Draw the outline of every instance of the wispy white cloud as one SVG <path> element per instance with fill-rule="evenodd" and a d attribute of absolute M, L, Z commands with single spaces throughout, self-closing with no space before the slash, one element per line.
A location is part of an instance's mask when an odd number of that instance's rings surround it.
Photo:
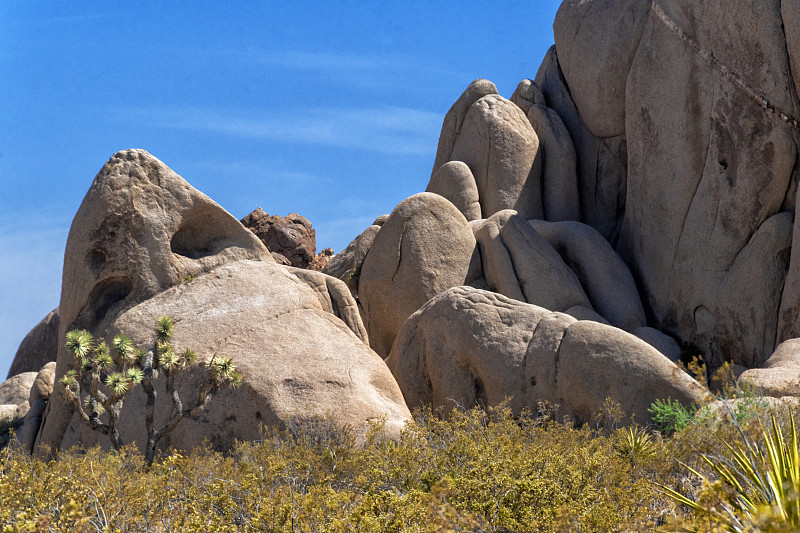
<path fill-rule="evenodd" d="M 200 173 L 222 175 L 243 175 L 266 176 L 271 178 L 303 183 L 319 183 L 327 179 L 312 173 L 282 168 L 275 168 L 273 161 L 265 160 L 230 160 L 222 158 L 221 159 L 193 160 L 183 163 L 181 167 L 182 172 Z"/>
<path fill-rule="evenodd" d="M 39 23 L 43 24 L 52 23 L 73 23 L 104 19 L 108 18 L 108 14 L 94 13 L 95 14 L 86 13 L 86 14 L 46 17 L 39 19 Z"/>
<path fill-rule="evenodd" d="M 290 110 L 282 110 L 258 116 L 247 115 L 244 111 L 227 112 L 210 109 L 187 108 L 181 109 L 162 109 L 158 108 L 140 109 L 127 108 L 115 110 L 116 117 L 142 125 L 173 129 L 207 132 L 230 136 L 290 143 L 327 145 L 340 148 L 396 154 L 430 154 L 435 148 L 442 120 L 440 114 L 408 108 L 386 106 L 371 108 L 306 108 Z"/>
<path fill-rule="evenodd" d="M 281 67 L 296 70 L 370 70 L 387 68 L 398 63 L 399 58 L 390 56 L 359 55 L 325 52 L 277 51 L 234 50 L 217 50 L 210 53 L 230 59 L 245 61 L 275 67 Z"/>
<path fill-rule="evenodd" d="M 286 50 L 280 51 L 251 49 L 247 50 L 235 49 L 206 49 L 194 51 L 206 57 L 217 56 L 226 60 L 247 63 L 254 63 L 270 67 L 301 71 L 334 71 L 338 73 L 347 73 L 368 72 L 373 76 L 377 75 L 402 72 L 406 75 L 438 74 L 444 76 L 456 75 L 456 71 L 445 69 L 438 65 L 420 58 L 399 54 L 384 54 L 364 53 L 358 54 L 324 51 L 308 51 Z"/>

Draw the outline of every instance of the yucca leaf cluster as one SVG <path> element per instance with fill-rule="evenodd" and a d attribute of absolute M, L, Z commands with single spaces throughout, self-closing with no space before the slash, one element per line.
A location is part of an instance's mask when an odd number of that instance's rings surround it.
<path fill-rule="evenodd" d="M 119 419 L 126 395 L 138 385 L 142 386 L 147 399 L 144 415 L 148 438 L 145 449 L 146 460 L 152 464 L 157 443 L 185 417 L 196 417 L 205 407 L 216 392 L 224 386 L 238 387 L 243 379 L 232 358 L 215 354 L 205 365 L 205 380 L 199 389 L 195 404 L 185 409 L 175 386 L 177 374 L 194 365 L 197 360 L 197 353 L 189 348 L 179 351 L 170 343 L 175 331 L 175 322 L 170 316 L 159 316 L 156 323 L 154 347 L 146 351 L 134 345 L 133 341 L 123 333 L 116 335 L 109 346 L 104 340 L 97 340 L 87 330 L 73 330 L 66 334 L 65 348 L 74 355 L 74 365 L 61 380 L 68 398 L 72 401 L 82 420 L 94 430 L 109 436 L 113 447 L 118 450 L 123 446 L 119 431 Z M 158 429 L 154 425 L 157 392 L 153 382 L 163 374 L 167 391 L 172 400 L 172 412 L 166 424 Z"/>
<path fill-rule="evenodd" d="M 669 487 L 661 487 L 667 495 L 693 511 L 694 515 L 680 524 L 680 531 L 699 531 L 698 525 L 709 522 L 717 525 L 719 530 L 733 532 L 766 531 L 800 531 L 800 451 L 794 417 L 790 414 L 790 427 L 786 438 L 773 413 L 768 428 L 761 427 L 760 441 L 749 437 L 741 431 L 742 441 L 732 444 L 724 442 L 724 453 L 713 455 L 702 455 L 703 464 L 714 476 L 708 477 L 692 467 L 687 467 L 702 483 L 702 488 L 695 499 Z"/>

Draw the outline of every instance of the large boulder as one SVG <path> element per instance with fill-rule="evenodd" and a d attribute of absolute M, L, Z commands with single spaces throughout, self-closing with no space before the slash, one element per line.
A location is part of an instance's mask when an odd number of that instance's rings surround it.
<path fill-rule="evenodd" d="M 615 242 L 621 221 L 625 213 L 626 197 L 626 157 L 624 136 L 619 136 L 602 139 L 593 134 L 584 123 L 582 118 L 583 112 L 578 110 L 563 75 L 559 62 L 559 56 L 554 45 L 547 53 L 536 75 L 534 83 L 544 99 L 544 105 L 556 111 L 570 135 L 575 149 L 580 203 L 581 221 L 595 228 L 609 241 Z"/>
<path fill-rule="evenodd" d="M 98 173 L 73 220 L 66 245 L 61 293 L 59 340 L 69 329 L 95 327 L 110 313 L 134 305 L 164 290 L 225 263 L 242 259 L 272 260 L 269 252 L 254 234 L 212 200 L 194 188 L 160 161 L 143 150 L 125 150 L 114 155 Z M 59 363 L 59 374 L 63 368 Z"/>
<path fill-rule="evenodd" d="M 8 379 L 0 384 L 0 405 L 15 405 L 15 417 L 21 417 L 25 415 L 30 405 L 29 400 L 30 392 L 38 373 L 36 372 L 26 372 L 16 375 Z"/>
<path fill-rule="evenodd" d="M 217 394 L 199 418 L 182 420 L 163 445 L 188 450 L 207 439 L 217 449 L 228 449 L 235 441 L 260 439 L 262 425 L 279 426 L 325 416 L 363 436 L 371 423 L 385 419 L 386 432 L 397 435 L 410 415 L 399 389 L 382 359 L 367 346 L 338 318 L 323 309 L 314 291 L 287 269 L 268 262 L 244 260 L 219 267 L 212 272 L 198 277 L 190 284 L 173 287 L 122 313 L 106 328 L 97 332 L 98 336 L 108 337 L 117 331 L 125 331 L 138 346 L 153 346 L 153 330 L 157 316 L 165 314 L 173 317 L 177 328 L 172 344 L 179 350 L 193 347 L 201 358 L 208 358 L 214 353 L 232 356 L 245 380 L 240 389 L 226 389 Z M 127 396 L 122 413 L 122 436 L 124 441 L 142 443 L 145 436 L 143 419 L 145 396 L 138 388 Z M 105 444 L 106 438 L 92 431 L 75 415 L 57 445 L 68 446 L 78 442 Z M 202 379 L 202 366 L 197 366 L 179 381 L 179 390 L 184 401 L 191 401 Z M 159 393 L 156 424 L 162 424 L 168 414 L 169 398 L 163 389 Z"/>
<path fill-rule="evenodd" d="M 772 352 L 775 343 L 762 334 L 765 327 L 774 331 L 776 294 L 782 290 L 789 234 L 785 221 L 768 219 L 793 206 L 797 153 L 797 132 L 792 117 L 798 117 L 798 105 L 784 30 L 780 0 L 707 0 L 700 2 L 662 0 L 652 5 L 628 75 L 625 96 L 625 127 L 628 161 L 627 196 L 618 249 L 634 273 L 654 325 L 698 345 L 706 353 L 706 361 L 714 367 L 726 359 L 749 366 L 761 364 Z M 618 26 L 619 11 L 584 19 L 609 30 Z M 796 294 L 795 281 L 786 283 L 786 294 Z M 575 49 L 571 55 L 592 54 L 592 48 Z M 735 295 L 735 301 L 725 301 L 726 295 Z M 746 303 L 755 298 L 754 310 Z"/>
<path fill-rule="evenodd" d="M 378 232 L 360 270 L 358 296 L 372 348 L 384 357 L 389 353 L 395 336 L 406 319 L 432 297 L 449 288 L 465 284 L 475 249 L 475 238 L 467 220 L 453 204 L 438 194 L 425 192 L 414 195 L 400 202 Z"/>
<path fill-rule="evenodd" d="M 106 339 L 123 330 L 141 345 L 151 345 L 156 316 L 171 314 L 178 324 L 177 344 L 207 355 L 225 352 L 235 358 L 245 378 L 241 390 L 227 391 L 214 400 L 214 406 L 198 420 L 182 422 L 169 444 L 186 449 L 206 438 L 221 448 L 236 440 L 257 438 L 259 424 L 285 424 L 290 418 L 327 415 L 362 432 L 369 420 L 386 416 L 389 431 L 397 431 L 409 414 L 384 364 L 336 314 L 337 310 L 358 331 L 353 299 L 338 282 L 327 283 L 322 274 L 310 272 L 302 279 L 275 263 L 267 249 L 250 230 L 152 156 L 138 149 L 117 153 L 98 174 L 74 220 L 67 243 L 61 303 L 61 340 L 70 329 L 85 328 Z M 57 449 L 79 442 L 91 443 L 100 438 L 88 431 L 74 414 L 58 380 L 75 363 L 61 343 L 56 370 L 56 384 L 36 442 Z M 123 415 L 123 439 L 141 441 L 144 429 L 139 423 L 144 401 L 140 393 L 133 393 Z M 197 385 L 199 366 L 180 385 L 186 399 Z M 163 420 L 169 408 L 165 393 L 156 416 Z"/>
<path fill-rule="evenodd" d="M 800 339 L 794 338 L 781 343 L 772 355 L 767 359 L 762 368 L 755 368 L 744 371 L 738 376 L 737 383 L 745 388 L 752 387 L 753 391 L 759 395 L 779 398 L 785 396 L 800 396 Z"/>
<path fill-rule="evenodd" d="M 259 207 L 241 220 L 242 224 L 253 232 L 270 251 L 275 259 L 280 263 L 299 268 L 308 268 L 316 256 L 316 245 L 315 232 L 310 221 L 297 213 L 291 213 L 285 217 L 267 214 Z"/>
<path fill-rule="evenodd" d="M 56 360 L 58 348 L 59 314 L 57 307 L 38 323 L 26 336 L 21 343 L 15 355 L 8 373 L 7 378 L 25 372 L 35 372 L 47 363 Z"/>
<path fill-rule="evenodd" d="M 619 136 L 625 133 L 625 89 L 629 71 L 647 20 L 651 2 L 647 0 L 564 0 L 557 12 L 553 27 L 559 62 L 573 99 L 587 128 L 597 137 L 604 138 Z"/>
<path fill-rule="evenodd" d="M 704 389 L 659 352 L 643 341 L 617 328 L 589 321 L 577 321 L 570 316 L 469 287 L 457 287 L 440 294 L 411 316 L 402 328 L 386 361 L 395 376 L 409 406 L 431 404 L 434 409 L 475 405 L 495 405 L 510 397 L 510 406 L 516 413 L 526 407 L 535 408 L 540 401 L 559 404 L 563 413 L 586 422 L 600 410 L 607 398 L 617 402 L 641 424 L 651 419 L 648 409 L 655 400 L 669 397 L 686 404 L 704 399 Z"/>
<path fill-rule="evenodd" d="M 555 311 L 564 311 L 574 306 L 592 307 L 578 278 L 550 244 L 521 216 L 512 210 L 503 210 L 486 219 L 475 233 L 480 252 L 483 273 L 488 289 L 518 300 L 534 304 Z"/>
<path fill-rule="evenodd" d="M 28 399 L 31 404 L 39 400 L 49 400 L 52 393 L 55 381 L 56 362 L 53 361 L 46 364 L 39 370 L 31 386 Z"/>
<path fill-rule="evenodd" d="M 463 161 L 471 169 L 478 189 L 482 214 L 485 217 L 504 209 L 514 209 L 527 218 L 543 218 L 541 178 L 541 159 L 539 155 L 539 140 L 526 116 L 518 106 L 498 95 L 487 95 L 472 104 L 466 114 L 460 132 L 455 139 L 450 157 L 450 161 Z"/>
<path fill-rule="evenodd" d="M 646 325 L 646 318 L 634 280 L 630 270 L 617 253 L 598 231 L 588 225 L 573 221 L 552 222 L 537 220 L 528 221 L 539 235 L 553 247 L 577 276 L 590 301 L 593 308 L 613 326 L 629 331 Z"/>
<path fill-rule="evenodd" d="M 450 161 L 441 166 L 432 176 L 425 192 L 437 193 L 447 199 L 457 207 L 468 221 L 481 219 L 481 207 L 479 201 L 479 194 L 475 180 L 468 166 L 460 161 Z"/>

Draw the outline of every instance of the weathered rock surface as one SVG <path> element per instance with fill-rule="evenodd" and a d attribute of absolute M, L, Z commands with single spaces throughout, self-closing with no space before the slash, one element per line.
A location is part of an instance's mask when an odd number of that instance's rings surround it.
<path fill-rule="evenodd" d="M 323 309 L 316 294 L 290 271 L 277 265 L 259 261 L 239 261 L 218 268 L 186 285 L 175 286 L 120 314 L 100 335 L 106 336 L 115 331 L 125 331 L 138 346 L 153 345 L 153 329 L 157 316 L 164 314 L 172 316 L 177 326 L 173 343 L 177 350 L 195 346 L 201 359 L 214 353 L 232 355 L 245 381 L 239 390 L 222 390 L 197 420 L 183 420 L 164 444 L 186 450 L 198 445 L 207 437 L 215 448 L 225 449 L 233 445 L 234 439 L 254 440 L 259 438 L 261 424 L 280 426 L 291 420 L 327 416 L 363 435 L 370 423 L 386 416 L 388 433 L 396 434 L 410 415 L 404 403 L 399 389 L 382 359 L 366 346 L 342 321 Z M 144 394 L 137 388 L 126 400 L 123 410 L 123 440 L 142 442 L 144 437 Z M 79 440 L 85 443 L 105 441 L 74 417 L 59 444 L 65 447 Z M 178 383 L 183 398 L 190 398 L 203 376 L 193 372 Z M 166 419 L 168 398 L 161 390 L 157 418 Z"/>
<path fill-rule="evenodd" d="M 542 162 L 542 195 L 544 219 L 551 221 L 580 220 L 580 194 L 577 173 L 577 160 L 573 143 L 566 126 L 556 112 L 546 106 L 537 104 L 531 106 L 527 112 L 527 116 L 540 141 L 539 151 Z"/>
<path fill-rule="evenodd" d="M 40 428 L 43 414 L 51 395 L 54 386 L 55 376 L 56 362 L 49 362 L 38 373 L 32 385 L 29 395 L 28 401 L 30 406 L 24 416 L 23 424 L 16 430 L 16 439 L 25 451 L 32 452 L 35 442 L 36 437 Z"/>
<path fill-rule="evenodd" d="M 267 214 L 259 207 L 241 220 L 242 224 L 256 235 L 271 253 L 278 263 L 299 268 L 308 268 L 316 256 L 316 245 L 315 232 L 310 221 L 297 213 L 291 213 L 285 217 Z"/>
<path fill-rule="evenodd" d="M 387 415 L 389 431 L 399 430 L 409 413 L 385 365 L 335 313 L 339 313 L 357 332 L 359 322 L 350 297 L 339 282 L 308 270 L 301 278 L 273 262 L 269 252 L 252 232 L 146 152 L 134 150 L 117 153 L 97 176 L 74 221 L 68 239 L 61 304 L 61 339 L 69 329 L 84 327 L 105 338 L 124 330 L 138 343 L 149 346 L 156 317 L 168 313 L 179 323 L 177 342 L 207 355 L 224 352 L 235 358 L 245 378 L 241 389 L 224 393 L 214 399 L 218 412 L 212 408 L 195 421 L 183 421 L 169 444 L 188 449 L 208 437 L 216 446 L 227 447 L 236 439 L 257 438 L 259 424 L 285 424 L 290 417 L 330 416 L 362 432 L 369 421 Z M 56 449 L 79 441 L 91 443 L 100 439 L 74 417 L 58 383 L 46 410 L 37 442 Z M 123 415 L 124 438 L 140 440 L 145 427 Z M 55 379 L 72 366 L 72 359 L 61 346 Z M 141 413 L 143 396 L 139 390 L 126 405 L 124 413 Z M 185 393 L 198 378 L 195 374 L 180 384 Z M 156 417 L 166 417 L 166 397 Z"/>
<path fill-rule="evenodd" d="M 795 338 L 782 342 L 772 355 L 767 359 L 762 368 L 749 369 L 739 375 L 737 380 L 739 384 L 752 386 L 756 394 L 771 397 L 794 396 L 800 396 L 800 339 Z"/>
<path fill-rule="evenodd" d="M 625 93 L 626 81 L 648 17 L 651 1 L 613 0 L 564 0 L 558 10 L 553 27 L 559 62 L 573 99 L 587 128 L 598 138 L 616 137 L 625 133 Z"/>
<path fill-rule="evenodd" d="M 25 372 L 35 372 L 48 362 L 56 360 L 58 348 L 59 313 L 57 308 L 52 311 L 29 332 L 21 343 L 15 355 L 8 373 L 7 378 Z"/>
<path fill-rule="evenodd" d="M 55 381 L 56 362 L 53 361 L 46 364 L 39 370 L 31 386 L 28 399 L 31 404 L 38 400 L 48 400 L 52 393 Z"/>
<path fill-rule="evenodd" d="M 715 315 L 716 327 L 711 338 L 715 341 L 706 351 L 750 368 L 761 366 L 772 353 L 775 346 L 778 314 L 788 266 L 792 241 L 793 214 L 784 212 L 773 216 L 764 221 L 743 249 L 739 252 L 719 288 Z"/>
<path fill-rule="evenodd" d="M 435 408 L 450 408 L 456 405 L 495 405 L 510 397 L 510 406 L 516 413 L 526 406 L 535 407 L 540 400 L 560 404 L 562 412 L 583 421 L 590 420 L 608 398 L 618 402 L 641 423 L 649 420 L 648 408 L 655 399 L 670 397 L 684 403 L 700 401 L 704 394 L 702 387 L 651 346 L 637 338 L 616 328 L 589 321 L 578 321 L 567 315 L 510 299 L 498 294 L 465 287 L 455 287 L 430 300 L 405 323 L 386 361 L 396 378 L 408 405 L 414 407 L 428 402 Z"/>
<path fill-rule="evenodd" d="M 389 353 L 395 336 L 406 319 L 432 297 L 451 287 L 465 283 L 475 248 L 475 239 L 468 222 L 453 204 L 437 194 L 425 192 L 414 195 L 400 202 L 380 229 L 363 262 L 360 273 L 358 296 L 372 348 L 384 357 Z"/>
<path fill-rule="evenodd" d="M 628 167 L 626 211 L 619 243 L 620 252 L 634 271 L 655 324 L 703 347 L 710 363 L 719 364 L 725 357 L 746 365 L 759 364 L 773 349 L 761 339 L 750 339 L 740 347 L 731 341 L 724 349 L 719 342 L 732 330 L 754 336 L 752 312 L 747 308 L 733 308 L 718 299 L 722 293 L 746 295 L 752 286 L 766 291 L 762 297 L 781 289 L 775 273 L 784 263 L 785 238 L 769 239 L 770 249 L 762 248 L 759 254 L 750 254 L 752 276 L 736 278 L 731 267 L 762 225 L 782 209 L 791 186 L 797 153 L 794 129 L 769 109 L 773 106 L 795 116 L 798 106 L 790 74 L 779 1 L 738 0 L 725 3 L 711 0 L 703 2 L 663 1 L 653 5 L 629 73 L 625 102 Z M 611 16 L 592 19 L 602 25 L 614 25 Z M 776 320 L 763 315 L 765 322 L 756 322 L 757 329 Z M 756 304 L 757 314 L 762 316 L 764 304 Z M 725 318 L 718 315 L 722 305 Z"/>
<path fill-rule="evenodd" d="M 15 405 L 15 417 L 19 417 L 24 416 L 30 406 L 29 399 L 31 388 L 37 376 L 37 372 L 26 372 L 16 375 L 8 379 L 0 384 L 0 405 Z"/>
<path fill-rule="evenodd" d="M 602 324 L 611 325 L 607 320 L 593 309 L 589 307 L 581 306 L 573 306 L 562 312 L 578 320 L 587 320 L 597 322 Z"/>
<path fill-rule="evenodd" d="M 455 139 L 449 161 L 463 161 L 470 169 L 475 179 L 480 198 L 481 212 L 485 217 L 504 209 L 514 209 L 527 218 L 543 218 L 541 176 L 541 160 L 538 156 L 539 140 L 527 118 L 518 106 L 498 95 L 486 95 L 472 104 L 467 112 L 460 130 Z"/>
<path fill-rule="evenodd" d="M 362 265 L 369 249 L 371 248 L 376 236 L 381 229 L 381 225 L 373 224 L 367 228 L 360 234 L 341 252 L 337 254 L 331 259 L 323 270 L 323 273 L 341 280 L 345 282 L 350 289 L 353 296 L 357 296 Z"/>
<path fill-rule="evenodd" d="M 576 275 L 587 294 L 593 308 L 614 326 L 629 331 L 646 325 L 645 315 L 633 277 L 628 267 L 598 231 L 588 225 L 572 221 L 552 222 L 531 219 L 530 223 L 537 233 L 551 245 Z"/>
<path fill-rule="evenodd" d="M 460 161 L 450 161 L 441 166 L 433 175 L 425 191 L 438 194 L 449 200 L 465 217 L 468 221 L 481 219 L 481 209 L 478 190 L 472 173 L 467 165 Z"/>
<path fill-rule="evenodd" d="M 563 311 L 574 306 L 592 307 L 575 273 L 567 266 L 553 247 L 537 233 L 525 219 L 512 210 L 503 210 L 489 217 L 475 233 L 481 256 L 483 276 L 489 289 L 511 298 L 530 303 L 555 311 Z"/>
<path fill-rule="evenodd" d="M 489 95 L 497 95 L 497 89 L 493 83 L 484 79 L 477 79 L 472 82 L 451 107 L 445 116 L 440 135 L 434 164 L 431 176 L 435 174 L 441 166 L 452 160 L 453 147 L 457 138 L 461 131 L 467 113 L 473 104 L 483 97 Z"/>
<path fill-rule="evenodd" d="M 547 102 L 541 90 L 533 80 L 525 79 L 519 83 L 511 97 L 510 100 L 521 108 L 526 115 L 532 106 L 537 105 L 547 105 Z"/>
<path fill-rule="evenodd" d="M 654 328 L 644 326 L 630 330 L 630 333 L 641 339 L 651 345 L 665 356 L 672 362 L 677 364 L 680 360 L 682 349 L 675 339 L 664 333 Z"/>
<path fill-rule="evenodd" d="M 576 152 L 577 170 L 580 198 L 581 221 L 595 228 L 610 242 L 615 242 L 618 230 L 625 212 L 626 194 L 626 163 L 625 143 L 622 136 L 604 139 L 600 139 L 591 133 L 582 120 L 582 114 L 575 105 L 559 65 L 558 55 L 555 46 L 549 50 L 538 71 L 534 83 L 544 97 L 547 107 L 556 111 L 570 134 Z"/>
<path fill-rule="evenodd" d="M 341 319 L 362 342 L 369 346 L 368 334 L 363 324 L 358 306 L 347 285 L 339 279 L 315 271 L 290 267 L 289 271 L 314 290 L 322 309 Z"/>

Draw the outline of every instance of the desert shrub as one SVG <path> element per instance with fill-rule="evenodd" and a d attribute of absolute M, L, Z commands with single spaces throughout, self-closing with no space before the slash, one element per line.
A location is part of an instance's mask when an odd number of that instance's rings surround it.
<path fill-rule="evenodd" d="M 669 435 L 685 429 L 692 422 L 697 411 L 696 405 L 685 406 L 678 401 L 670 398 L 659 399 L 652 403 L 648 411 L 652 415 L 652 419 L 662 433 Z"/>
<path fill-rule="evenodd" d="M 110 452 L 73 450 L 63 453 L 48 463 L 9 448 L 0 458 L 0 522 L 3 532 L 36 530 L 119 531 L 399 531 L 638 531 L 653 527 L 672 506 L 653 481 L 668 482 L 678 476 L 661 465 L 672 463 L 669 448 L 657 438 L 650 439 L 653 449 L 640 460 L 620 452 L 626 429 L 603 434 L 588 428 L 526 415 L 515 417 L 504 406 L 493 410 L 456 410 L 441 418 L 424 409 L 417 412 L 407 431 L 397 440 L 386 439 L 379 424 L 356 445 L 352 432 L 336 428 L 323 420 L 298 420 L 290 429 L 265 431 L 261 442 L 240 444 L 225 454 L 201 447 L 187 454 L 173 451 L 147 468 L 144 459 L 129 447 Z"/>

